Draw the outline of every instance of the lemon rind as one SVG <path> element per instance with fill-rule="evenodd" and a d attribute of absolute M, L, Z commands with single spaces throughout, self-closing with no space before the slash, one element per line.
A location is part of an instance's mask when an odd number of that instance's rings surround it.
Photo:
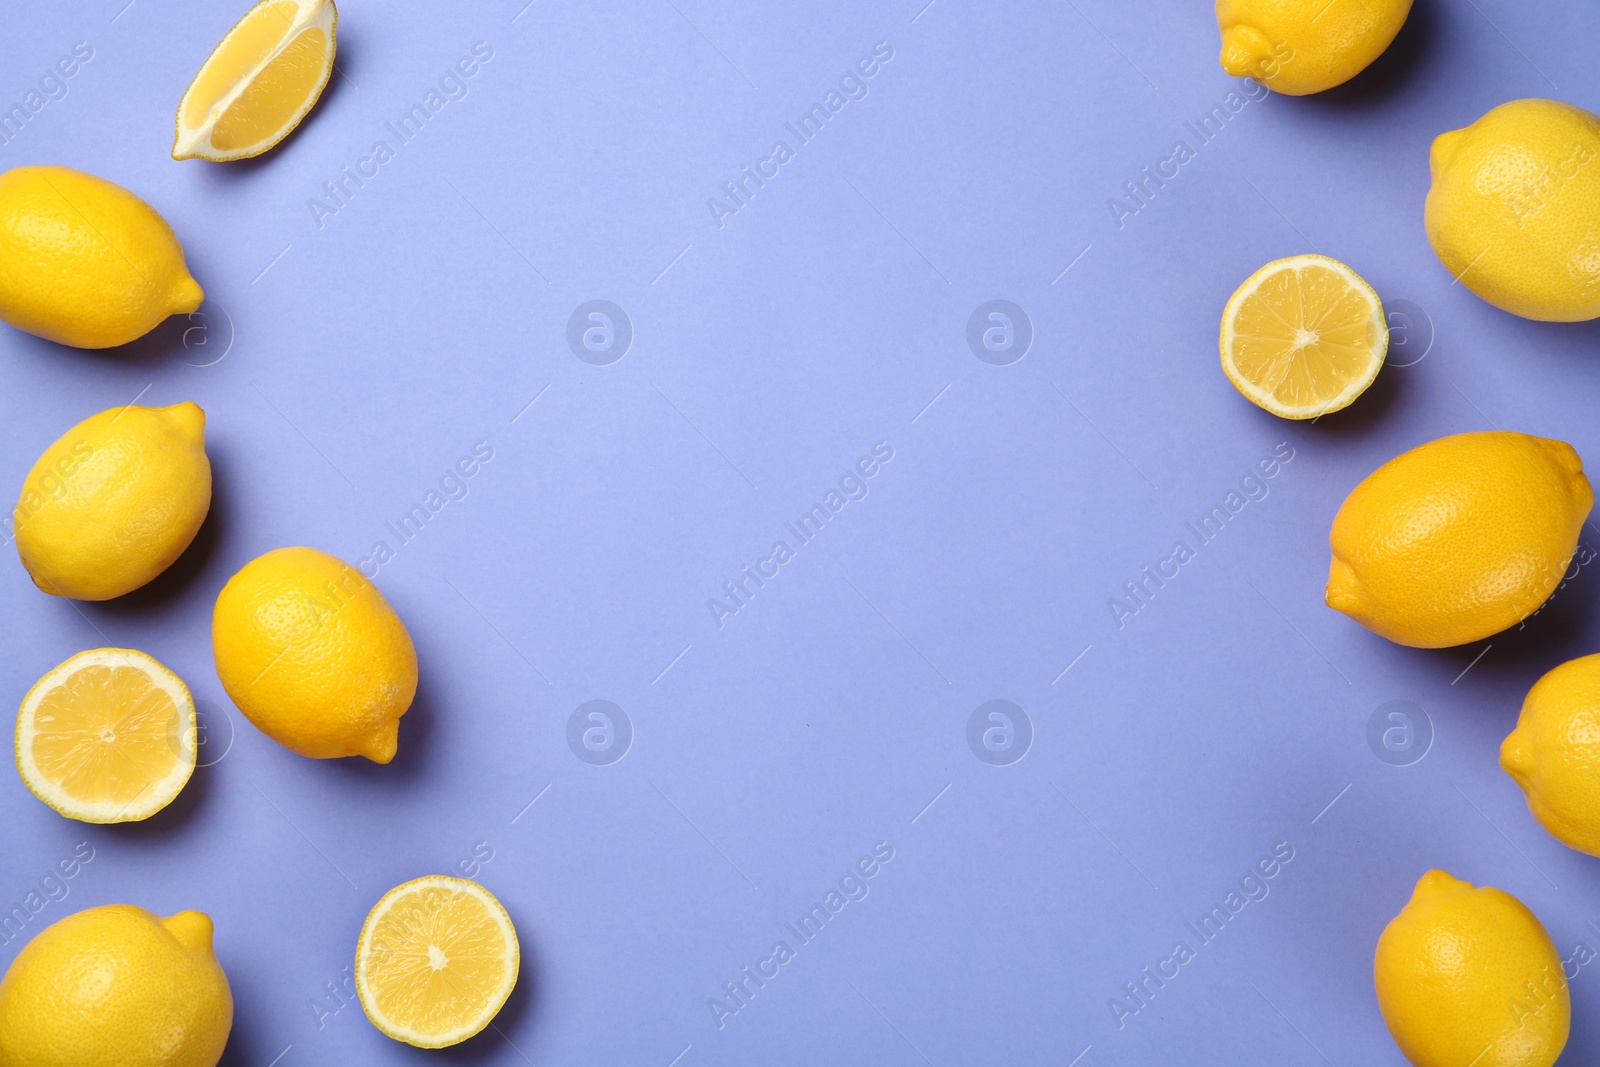
<path fill-rule="evenodd" d="M 420 1048 L 437 1049 L 459 1044 L 477 1035 L 489 1026 L 504 1006 L 515 986 L 520 972 L 520 946 L 514 926 L 506 909 L 488 889 L 471 880 L 443 875 L 428 875 L 405 882 L 384 894 L 368 914 L 358 938 L 354 968 L 358 998 L 369 1021 L 389 1038 Z M 375 1009 L 376 997 L 371 990 L 366 960 L 370 951 L 369 939 L 376 921 L 388 913 L 396 899 L 413 891 L 430 887 L 439 887 L 467 893 L 480 901 L 500 928 L 508 946 L 510 966 L 506 980 L 480 1015 L 462 1026 L 442 1033 L 425 1033 L 400 1025 Z"/>
<path fill-rule="evenodd" d="M 185 128 L 182 117 L 185 106 L 205 70 L 234 34 L 259 8 L 279 0 L 259 0 L 221 39 L 198 69 L 180 101 L 175 114 L 175 139 L 171 154 L 174 160 L 201 159 L 217 162 L 239 161 L 265 154 L 289 136 L 316 105 L 330 80 L 337 54 L 338 12 L 333 0 L 294 0 L 299 6 L 297 16 L 279 46 L 212 106 L 200 127 Z M 301 108 L 269 137 L 258 143 L 235 150 L 223 151 L 210 146 L 210 134 L 217 120 L 268 65 L 272 64 L 303 30 L 316 26 L 324 29 L 328 37 L 328 59 L 321 77 Z"/>
<path fill-rule="evenodd" d="M 1241 284 L 1226 304 L 1222 318 L 1219 341 L 1222 368 L 1230 383 L 1251 402 L 1272 414 L 1296 421 L 1313 419 L 1345 409 L 1368 389 L 1385 363 L 1389 339 L 1387 320 L 1380 298 L 1370 284 L 1345 263 L 1327 256 L 1313 253 L 1281 258 L 1262 266 Z M 1352 380 L 1340 394 L 1315 406 L 1297 407 L 1286 405 L 1248 379 L 1234 366 L 1231 356 L 1231 343 L 1235 337 L 1233 323 L 1238 307 L 1258 290 L 1268 277 L 1284 271 L 1313 265 L 1332 270 L 1354 288 L 1368 297 L 1373 307 L 1372 321 L 1382 339 L 1368 372 Z"/>
<path fill-rule="evenodd" d="M 51 670 L 32 686 L 20 705 L 14 740 L 17 767 L 23 783 L 38 799 L 63 816 L 82 822 L 103 825 L 141 821 L 166 808 L 182 791 L 195 771 L 197 731 L 194 702 L 186 685 L 176 674 L 148 654 L 134 649 L 103 648 L 78 653 Z M 146 792 L 135 798 L 138 804 L 84 804 L 67 796 L 42 774 L 31 758 L 31 743 L 36 734 L 31 714 L 46 691 L 70 674 L 88 666 L 131 666 L 145 671 L 154 682 L 171 696 L 182 722 L 178 736 L 180 748 L 178 765 L 164 778 L 148 786 Z"/>

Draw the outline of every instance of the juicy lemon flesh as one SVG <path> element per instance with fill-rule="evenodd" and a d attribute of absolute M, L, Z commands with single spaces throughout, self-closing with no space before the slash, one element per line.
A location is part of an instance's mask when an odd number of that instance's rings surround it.
<path fill-rule="evenodd" d="M 1231 379 L 1249 399 L 1273 413 L 1296 419 L 1311 418 L 1344 408 L 1369 385 L 1381 367 L 1387 348 L 1387 332 L 1380 302 L 1368 287 L 1339 264 L 1315 262 L 1316 256 L 1272 264 L 1243 286 L 1230 302 L 1223 330 L 1223 361 Z"/>
<path fill-rule="evenodd" d="M 504 1002 L 517 976 L 518 948 L 503 909 L 480 886 L 468 891 L 457 879 L 436 878 L 394 891 L 375 908 L 361 939 L 358 967 L 363 1004 L 372 1020 L 389 1036 L 424 1047 L 440 1047 L 466 1039 L 484 1028 Z"/>
<path fill-rule="evenodd" d="M 33 758 L 35 766 L 68 797 L 80 803 L 127 805 L 180 765 L 171 739 L 178 733 L 178 710 L 170 694 L 155 686 L 147 674 L 135 668 L 95 666 L 76 671 L 41 699 L 34 714 Z"/>
<path fill-rule="evenodd" d="M 180 102 L 173 156 L 179 159 L 199 157 L 220 161 L 248 158 L 262 154 L 284 139 L 314 106 L 330 76 L 334 59 L 337 12 L 331 0 L 264 0 L 243 17 L 209 57 Z"/>
<path fill-rule="evenodd" d="M 215 148 L 227 151 L 253 146 L 275 135 L 291 115 L 284 114 L 290 104 L 297 110 L 317 88 L 327 69 L 328 38 L 320 28 L 313 27 L 300 33 L 281 55 L 255 78 L 217 122 L 212 131 L 211 142 Z"/>
<path fill-rule="evenodd" d="M 275 0 L 248 13 L 224 39 L 199 73 L 185 98 L 179 117 L 185 125 L 197 129 L 206 120 L 208 108 L 228 94 L 235 86 L 239 72 L 256 70 L 265 64 L 282 42 L 300 7 L 296 0 Z"/>

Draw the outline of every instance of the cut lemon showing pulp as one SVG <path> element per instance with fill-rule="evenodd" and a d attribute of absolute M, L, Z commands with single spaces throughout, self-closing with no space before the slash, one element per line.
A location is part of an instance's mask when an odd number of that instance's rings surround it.
<path fill-rule="evenodd" d="M 173 159 L 203 158 L 215 161 L 239 160 L 263 154 L 284 139 L 314 106 L 329 79 L 335 59 L 337 12 L 332 0 L 261 0 L 224 37 L 192 81 L 178 107 Z"/>
<path fill-rule="evenodd" d="M 1226 305 L 1221 324 L 1220 343 L 1222 368 L 1230 381 L 1249 401 L 1274 414 L 1289 419 L 1309 419 L 1343 409 L 1370 386 L 1383 364 L 1388 344 L 1388 330 L 1382 305 L 1373 288 L 1345 264 L 1325 256 L 1309 254 L 1274 261 L 1261 268 L 1238 288 Z"/>
<path fill-rule="evenodd" d="M 197 733 L 194 704 L 187 686 L 173 673 L 147 654 L 133 650 L 105 648 L 78 653 L 52 670 L 34 685 L 21 704 L 15 740 L 17 765 L 24 783 L 36 796 L 65 816 L 89 823 L 115 823 L 143 820 L 164 808 L 179 794 L 195 769 Z"/>
<path fill-rule="evenodd" d="M 509 915 L 491 893 L 473 881 L 448 876 L 429 876 L 410 881 L 389 891 L 370 912 L 360 934 L 355 961 L 355 977 L 359 998 L 370 1021 L 388 1037 L 422 1048 L 441 1048 L 462 1042 L 483 1030 L 503 1006 L 517 980 L 521 953 Z"/>

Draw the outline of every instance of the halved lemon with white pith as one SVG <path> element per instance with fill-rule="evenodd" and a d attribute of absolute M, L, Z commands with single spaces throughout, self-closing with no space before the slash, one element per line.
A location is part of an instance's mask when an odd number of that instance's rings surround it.
<path fill-rule="evenodd" d="M 254 157 L 268 151 L 293 131 L 318 100 L 333 70 L 336 48 L 337 11 L 332 0 L 261 0 L 223 38 L 193 80 L 178 107 L 173 158 L 225 161 Z"/>
<path fill-rule="evenodd" d="M 386 894 L 371 911 L 359 936 L 354 973 L 359 998 L 370 1021 L 388 1037 L 422 1048 L 442 1048 L 463 1042 L 486 1028 L 508 999 L 518 977 L 521 950 L 507 911 L 487 889 L 469 880 L 445 876 L 428 876 L 402 884 Z"/>
<path fill-rule="evenodd" d="M 1261 268 L 1241 285 L 1227 303 L 1221 323 L 1220 346 L 1222 367 L 1229 380 L 1246 398 L 1271 413 L 1290 419 L 1310 419 L 1343 409 L 1369 387 L 1381 368 L 1388 348 L 1388 330 L 1382 304 L 1372 287 L 1345 264 L 1324 255 L 1307 254 L 1274 261 Z"/>
<path fill-rule="evenodd" d="M 164 808 L 180 793 L 195 769 L 197 733 L 194 703 L 184 682 L 149 655 L 135 650 L 104 648 L 79 653 L 50 671 L 31 688 L 21 705 L 15 738 L 16 760 L 23 782 L 39 798 L 65 816 L 89 823 L 116 823 L 144 820 Z"/>

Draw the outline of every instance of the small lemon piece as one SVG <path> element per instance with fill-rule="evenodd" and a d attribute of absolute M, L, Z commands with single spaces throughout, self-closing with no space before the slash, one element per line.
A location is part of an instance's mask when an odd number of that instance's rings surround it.
<path fill-rule="evenodd" d="M 1494 887 L 1477 888 L 1440 870 L 1429 871 L 1419 880 L 1411 900 L 1383 931 L 1376 948 L 1374 974 L 1379 1007 L 1394 1040 L 1413 1067 L 1551 1067 L 1567 1043 L 1570 1025 L 1570 994 L 1560 955 L 1539 919 L 1516 898 Z"/>
<path fill-rule="evenodd" d="M 1428 648 L 1453 646 L 1485 638 L 1526 618 L 1545 601 L 1562 579 L 1594 500 L 1578 454 L 1566 443 L 1517 433 L 1494 431 L 1452 435 L 1432 441 L 1392 459 L 1362 481 L 1341 505 L 1329 533 L 1332 556 L 1325 602 L 1374 632 L 1403 645 Z"/>
<path fill-rule="evenodd" d="M 1260 268 L 1235 291 L 1224 309 L 1219 339 L 1223 372 L 1239 392 L 1258 406 L 1281 417 L 1299 420 L 1313 418 L 1343 409 L 1371 385 L 1383 364 L 1389 342 L 1383 305 L 1372 287 L 1347 265 L 1325 256 L 1309 254 L 1277 260 Z"/>
<path fill-rule="evenodd" d="M 46 674 L 30 689 L 21 704 L 15 736 L 16 761 L 24 784 L 41 800 L 67 817 L 90 823 L 117 823 L 144 820 L 174 801 L 190 778 L 196 765 L 197 728 L 193 699 L 181 679 L 149 655 L 135 650 L 106 648 L 80 652 Z"/>
<path fill-rule="evenodd" d="M 1525 697 L 1516 728 L 1501 743 L 1500 765 L 1524 791 L 1531 814 L 1553 836 L 1570 847 L 1593 856 L 1600 856 L 1600 655 L 1589 655 L 1564 663 L 1542 676 Z"/>
<path fill-rule="evenodd" d="M 354 974 L 358 995 L 368 1019 L 388 1037 L 422 1048 L 442 1048 L 463 1042 L 486 1028 L 509 997 L 519 974 L 520 950 L 515 930 L 505 909 L 487 889 L 468 879 L 429 875 L 403 884 L 389 891 L 370 911 L 358 940 Z"/>
<path fill-rule="evenodd" d="M 27 166 L 0 173 L 0 319 L 21 330 L 72 347 L 99 349 L 123 345 L 146 334 L 170 315 L 195 312 L 203 302 L 203 291 L 188 272 L 182 250 L 170 226 L 150 205 L 119 185 L 80 171 L 58 166 Z"/>
<path fill-rule="evenodd" d="M 332 0 L 261 0 L 232 28 L 210 55 L 184 94 L 177 111 L 173 159 L 203 158 L 215 161 L 239 160 L 264 154 L 294 130 L 319 99 L 333 70 L 336 48 L 337 11 Z"/>
<path fill-rule="evenodd" d="M 131 905 L 108 905 L 72 914 L 45 929 L 21 950 L 0 982 L 0 1067 L 215 1067 L 222 1055 L 232 1026 L 233 1002 L 226 975 L 213 952 L 213 922 L 206 914 L 188 910 L 165 919 Z"/>
<path fill-rule="evenodd" d="M 1483 300 L 1514 315 L 1541 321 L 1572 322 L 1600 318 L 1600 117 L 1578 107 L 1546 99 L 1521 99 L 1498 106 L 1470 126 L 1441 134 L 1433 143 L 1430 158 L 1432 181 L 1425 207 L 1426 230 L 1434 251 L 1451 274 Z"/>
<path fill-rule="evenodd" d="M 108 409 L 74 426 L 44 451 L 27 476 L 12 517 L 20 560 L 44 592 L 80 600 L 105 601 L 142 587 L 168 568 L 193 541 L 209 510 L 212 486 L 210 465 L 204 449 L 205 412 L 192 402 L 161 408 L 132 406 Z"/>
<path fill-rule="evenodd" d="M 1216 16 L 1222 36 L 1221 64 L 1234 77 L 1251 77 L 1278 93 L 1297 96 L 1323 91 L 1348 81 L 1376 60 L 1395 39 L 1410 12 L 1411 0 L 1216 0 Z"/>
<path fill-rule="evenodd" d="M 357 570 L 331 555 L 304 546 L 271 551 L 246 565 L 228 581 L 216 600 L 213 621 L 213 649 L 219 677 L 230 698 L 257 728 L 292 751 L 315 759 L 360 755 L 387 764 L 396 752 L 399 720 L 412 703 L 418 680 L 416 652 L 405 626 L 375 586 Z"/>

